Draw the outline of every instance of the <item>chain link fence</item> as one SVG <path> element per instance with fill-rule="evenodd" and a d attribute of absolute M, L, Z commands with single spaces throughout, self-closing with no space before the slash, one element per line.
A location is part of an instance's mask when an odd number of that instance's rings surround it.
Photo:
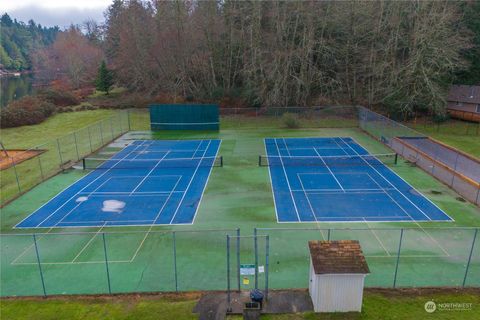
<path fill-rule="evenodd" d="M 446 184 L 472 203 L 480 205 L 480 161 L 471 156 L 428 137 L 408 127 L 365 108 L 359 106 L 359 124 L 362 129 L 376 139 L 381 141 L 402 156 L 412 164 L 421 168 L 442 182 Z"/>
<path fill-rule="evenodd" d="M 16 153 L 13 157 L 9 159 L 11 166 L 1 171 L 1 201 L 0 205 L 2 206 L 29 190 L 38 184 L 60 172 L 70 167 L 84 157 L 97 151 L 121 135 L 129 131 L 129 116 L 127 112 L 119 112 L 113 116 L 102 120 L 66 135 L 31 148 L 21 153 Z M 32 150 L 38 153 L 33 157 L 27 157 L 23 154 L 31 153 Z"/>

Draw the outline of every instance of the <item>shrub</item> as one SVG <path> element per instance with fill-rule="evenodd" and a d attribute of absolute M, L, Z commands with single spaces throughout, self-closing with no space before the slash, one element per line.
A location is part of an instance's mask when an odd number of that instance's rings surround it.
<path fill-rule="evenodd" d="M 284 125 L 288 128 L 299 128 L 300 126 L 300 122 L 297 114 L 291 113 L 284 113 L 282 116 L 282 121 Z"/>
<path fill-rule="evenodd" d="M 45 101 L 33 96 L 27 96 L 11 103 L 0 111 L 1 125 L 2 128 L 22 126 L 23 125 L 30 125 L 39 123 L 43 121 L 54 113 L 56 109 L 52 103 Z"/>
<path fill-rule="evenodd" d="M 76 105 L 80 103 L 79 99 L 76 97 L 71 93 L 67 91 L 51 89 L 46 89 L 41 91 L 38 95 L 40 98 L 57 106 L 63 106 L 61 107 Z"/>

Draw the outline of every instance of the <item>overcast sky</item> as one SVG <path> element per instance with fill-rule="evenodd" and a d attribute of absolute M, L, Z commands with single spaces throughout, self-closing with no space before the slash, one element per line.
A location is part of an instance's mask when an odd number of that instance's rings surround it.
<path fill-rule="evenodd" d="M 88 19 L 93 19 L 99 22 L 103 22 L 104 18 L 103 13 L 113 0 L 24 0 L 0 0 L 0 15 L 6 12 L 13 18 L 26 23 L 30 18 L 44 26 L 53 26 L 57 25 L 62 29 L 72 24 L 79 24 Z"/>

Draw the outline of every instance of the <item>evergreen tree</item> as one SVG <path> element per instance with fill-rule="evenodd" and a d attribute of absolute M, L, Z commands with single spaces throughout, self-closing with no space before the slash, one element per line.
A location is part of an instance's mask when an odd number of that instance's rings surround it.
<path fill-rule="evenodd" d="M 96 89 L 100 91 L 106 92 L 107 96 L 108 95 L 110 89 L 113 84 L 113 75 L 111 71 L 107 68 L 105 61 L 102 61 L 102 62 L 99 68 L 97 77 L 96 82 Z"/>

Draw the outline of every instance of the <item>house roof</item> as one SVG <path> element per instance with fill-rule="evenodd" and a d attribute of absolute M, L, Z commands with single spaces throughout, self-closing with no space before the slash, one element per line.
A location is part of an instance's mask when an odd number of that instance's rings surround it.
<path fill-rule="evenodd" d="M 455 85 L 451 85 L 448 97 L 448 101 L 460 102 L 477 104 L 480 103 L 480 86 Z"/>
<path fill-rule="evenodd" d="M 370 273 L 368 266 L 358 241 L 356 240 L 340 240 L 336 241 L 309 241 L 309 245 L 310 253 L 315 274 L 365 274 Z"/>

